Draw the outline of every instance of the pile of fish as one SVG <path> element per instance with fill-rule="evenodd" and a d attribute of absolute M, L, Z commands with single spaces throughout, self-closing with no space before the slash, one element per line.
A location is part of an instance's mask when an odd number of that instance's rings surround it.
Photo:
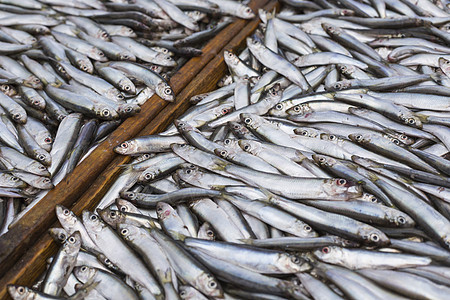
<path fill-rule="evenodd" d="M 139 112 L 141 106 L 155 93 L 165 100 L 173 102 L 175 95 L 166 80 L 191 57 L 200 55 L 203 44 L 232 22 L 234 17 L 247 18 L 255 17 L 252 10 L 245 5 L 232 1 L 213 1 L 199 0 L 193 1 L 143 0 L 121 3 L 93 0 L 26 0 L 22 1 L 0 1 L 0 209 L 0 235 L 8 230 L 8 226 L 32 207 L 55 185 L 73 170 L 83 156 L 91 150 L 126 118 Z M 19 213 L 26 205 L 27 209 Z"/>
<path fill-rule="evenodd" d="M 450 291 L 450 161 L 444 157 L 450 150 L 450 49 L 448 45 L 450 15 L 445 1 L 376 0 L 372 1 L 333 0 L 307 1 L 288 0 L 278 13 L 259 11 L 262 24 L 257 32 L 247 39 L 247 48 L 238 54 L 223 53 L 230 73 L 220 81 L 220 89 L 192 97 L 193 106 L 162 133 L 125 141 L 114 150 L 119 154 L 135 156 L 101 200 L 95 212 L 84 211 L 80 218 L 64 206 L 55 207 L 62 228 L 51 228 L 50 233 L 62 245 L 39 282 L 32 288 L 10 285 L 9 292 L 16 299 L 32 298 L 53 299 L 60 297 L 95 299 L 390 299 L 448 299 Z"/>

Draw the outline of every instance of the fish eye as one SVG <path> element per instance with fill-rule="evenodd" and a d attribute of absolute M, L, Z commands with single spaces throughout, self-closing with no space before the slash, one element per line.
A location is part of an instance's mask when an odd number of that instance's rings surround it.
<path fill-rule="evenodd" d="M 245 124 L 250 124 L 252 120 L 251 118 L 245 118 L 244 121 Z"/>
<path fill-rule="evenodd" d="M 18 289 L 17 287 L 17 291 L 21 294 L 23 294 L 25 292 L 25 288 L 23 287 L 19 287 Z"/>
<path fill-rule="evenodd" d="M 336 139 L 336 136 L 334 135 L 329 135 L 329 140 L 330 140 L 332 141 Z"/>
<path fill-rule="evenodd" d="M 124 206 L 123 206 L 119 209 L 123 212 L 127 212 L 127 208 Z"/>
<path fill-rule="evenodd" d="M 163 211 L 162 207 L 158 207 L 157 210 L 158 212 L 162 212 Z"/>
<path fill-rule="evenodd" d="M 278 104 L 274 107 L 278 110 L 282 110 L 283 109 L 283 105 L 282 104 Z"/>
<path fill-rule="evenodd" d="M 52 138 L 48 137 L 47 136 L 44 140 L 44 142 L 48 144 L 52 143 Z"/>
<path fill-rule="evenodd" d="M 347 180 L 340 178 L 342 179 L 338 179 L 336 183 L 338 184 L 336 185 L 343 186 L 347 183 Z"/>
<path fill-rule="evenodd" d="M 409 118 L 408 121 L 409 125 L 410 123 L 411 125 L 416 123 L 414 119 L 413 118 Z"/>
<path fill-rule="evenodd" d="M 21 118 L 21 114 L 17 113 L 18 114 L 14 114 L 13 117 L 15 120 L 19 120 Z"/>
<path fill-rule="evenodd" d="M 11 178 L 10 176 L 10 180 L 14 182 L 18 181 L 20 179 L 18 177 L 12 176 Z"/>
<path fill-rule="evenodd" d="M 394 139 L 392 140 L 394 144 L 399 145 L 400 143 L 401 142 L 397 139 Z"/>
<path fill-rule="evenodd" d="M 251 8 L 246 8 L 245 11 L 245 13 L 249 14 L 253 13 L 252 12 Z"/>
<path fill-rule="evenodd" d="M 323 247 L 321 251 L 323 252 L 321 253 L 327 254 L 331 252 L 331 249 L 328 247 Z"/>
<path fill-rule="evenodd" d="M 63 212 L 64 215 L 68 216 L 70 213 L 71 212 L 67 209 L 66 208 Z"/>
<path fill-rule="evenodd" d="M 82 266 L 80 270 L 83 272 L 86 272 L 87 270 L 87 266 Z"/>
<path fill-rule="evenodd" d="M 58 237 L 60 240 L 65 240 L 66 239 L 66 235 L 62 233 L 60 233 Z"/>
<path fill-rule="evenodd" d="M 370 240 L 374 242 L 378 242 L 380 239 L 380 237 L 376 234 L 374 233 L 370 235 Z"/>
<path fill-rule="evenodd" d="M 128 91 L 132 88 L 131 87 L 127 85 L 123 88 Z"/>
<path fill-rule="evenodd" d="M 132 108 L 130 107 L 128 107 L 124 110 L 129 113 L 130 112 L 132 111 Z"/>
<path fill-rule="evenodd" d="M 323 157 L 320 157 L 319 160 L 320 163 L 325 163 L 326 161 L 327 160 Z"/>
<path fill-rule="evenodd" d="M 102 109 L 102 114 L 104 117 L 108 117 L 110 115 L 110 111 L 108 109 L 104 109 L 103 111 Z"/>
<path fill-rule="evenodd" d="M 151 173 L 146 173 L 144 176 L 145 179 L 148 180 L 152 179 L 152 177 L 153 177 Z"/>
<path fill-rule="evenodd" d="M 227 114 L 229 110 L 225 108 L 223 109 L 222 109 L 221 113 L 223 114 Z"/>
<path fill-rule="evenodd" d="M 171 60 L 171 57 L 167 56 L 166 57 L 167 60 Z"/>
<path fill-rule="evenodd" d="M 37 106 L 41 103 L 40 102 L 39 100 L 35 100 L 31 103 L 34 103 L 32 104 Z"/>
<path fill-rule="evenodd" d="M 212 288 L 216 288 L 217 287 L 217 283 L 214 281 L 210 281 L 208 284 L 209 287 Z"/>
<path fill-rule="evenodd" d="M 169 95 L 172 94 L 172 90 L 170 88 L 166 88 L 168 89 L 165 89 L 164 93 L 165 91 L 165 94 Z"/>
<path fill-rule="evenodd" d="M 302 130 L 300 133 L 301 135 L 306 136 L 308 135 L 308 131 L 306 130 Z"/>
<path fill-rule="evenodd" d="M 224 144 L 228 145 L 231 144 L 231 140 L 229 139 L 225 139 L 224 142 Z"/>
<path fill-rule="evenodd" d="M 41 170 L 46 170 L 46 167 L 42 165 L 41 164 L 38 168 Z"/>
<path fill-rule="evenodd" d="M 298 258 L 300 257 L 295 256 L 291 256 L 291 260 L 294 264 L 298 264 L 302 261 Z"/>
<path fill-rule="evenodd" d="M 404 217 L 400 216 L 397 218 L 397 222 L 400 224 L 405 224 L 406 223 L 406 219 Z"/>
<path fill-rule="evenodd" d="M 190 174 L 192 173 L 192 170 L 190 169 L 188 169 L 184 172 L 189 175 Z"/>
<path fill-rule="evenodd" d="M 90 220 L 95 221 L 99 218 L 95 215 L 91 215 Z"/>
<path fill-rule="evenodd" d="M 227 156 L 227 151 L 223 150 L 220 152 L 221 157 L 222 156 Z"/>
<path fill-rule="evenodd" d="M 121 94 L 119 94 L 118 93 L 117 98 L 123 100 L 124 98 L 125 97 Z"/>
<path fill-rule="evenodd" d="M 178 294 L 182 297 L 186 296 L 186 292 L 184 291 L 182 291 Z"/>
<path fill-rule="evenodd" d="M 126 54 L 124 54 L 123 53 L 122 58 L 126 60 L 127 59 L 130 57 Z"/>
<path fill-rule="evenodd" d="M 69 242 L 73 244 L 74 242 L 75 244 L 76 239 L 74 237 L 70 237 L 68 240 Z"/>
<path fill-rule="evenodd" d="M 245 151 L 249 151 L 251 147 L 249 145 L 245 145 L 244 148 Z"/>
<path fill-rule="evenodd" d="M 46 157 L 46 156 L 42 154 L 38 156 L 38 160 L 42 160 L 41 161 L 45 159 Z"/>
<path fill-rule="evenodd" d="M 207 233 L 207 235 L 211 237 L 214 236 L 214 232 L 211 230 L 209 230 L 205 233 Z"/>
<path fill-rule="evenodd" d="M 120 233 L 123 235 L 127 235 L 129 231 L 127 231 L 129 230 L 125 228 L 123 229 L 122 229 Z"/>
<path fill-rule="evenodd" d="M 313 229 L 308 225 L 305 225 L 304 228 L 305 231 L 309 232 Z"/>
<path fill-rule="evenodd" d="M 82 68 L 82 70 L 86 71 L 88 68 L 86 65 L 84 65 L 80 68 Z"/>
<path fill-rule="evenodd" d="M 116 213 L 115 211 L 111 211 L 110 214 L 111 217 L 114 218 L 115 218 L 117 214 Z"/>
<path fill-rule="evenodd" d="M 121 148 L 126 148 L 124 149 L 128 148 L 128 144 L 129 143 L 125 142 L 121 144 Z"/>
<path fill-rule="evenodd" d="M 340 83 L 336 83 L 334 86 L 334 88 L 339 90 L 340 88 L 341 90 L 342 86 Z"/>
<path fill-rule="evenodd" d="M 98 53 L 99 56 L 104 56 L 104 53 L 100 51 Z"/>
<path fill-rule="evenodd" d="M 371 202 L 376 203 L 378 203 L 378 198 L 377 198 L 373 196 L 372 198 L 371 196 Z"/>
<path fill-rule="evenodd" d="M 50 183 L 51 181 L 51 179 L 47 178 L 46 178 L 42 181 L 45 183 Z"/>
<path fill-rule="evenodd" d="M 360 141 L 364 138 L 363 137 L 362 135 L 358 135 L 354 138 L 358 141 Z"/>
<path fill-rule="evenodd" d="M 301 107 L 299 106 L 294 106 L 293 109 L 295 112 L 300 112 L 301 111 Z"/>

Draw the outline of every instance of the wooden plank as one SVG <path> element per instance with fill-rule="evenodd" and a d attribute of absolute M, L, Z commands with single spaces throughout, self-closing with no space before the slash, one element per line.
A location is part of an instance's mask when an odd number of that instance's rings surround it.
<path fill-rule="evenodd" d="M 225 48 L 229 50 L 245 42 L 245 38 L 258 26 L 258 20 L 251 21 L 239 20 L 230 25 L 213 40 L 205 46 L 203 50 L 205 54 L 201 57 L 192 59 L 172 77 L 171 84 L 177 96 L 177 101 L 171 105 L 157 97 L 152 97 L 144 107 L 142 113 L 127 120 L 103 143 L 64 180 L 42 200 L 36 210 L 24 216 L 25 220 L 12 228 L 7 239 L 0 239 L 0 274 L 4 274 L 0 280 L 0 299 L 7 298 L 6 284 L 11 282 L 29 285 L 41 274 L 45 267 L 45 259 L 56 251 L 56 247 L 49 237 L 45 232 L 56 219 L 53 209 L 55 204 L 60 203 L 73 209 L 75 213 L 80 214 L 83 209 L 92 209 L 118 175 L 120 170 L 116 166 L 127 162 L 129 158 L 115 155 L 111 149 L 122 141 L 137 135 L 151 134 L 159 131 L 170 123 L 174 118 L 182 113 L 189 105 L 187 100 L 193 95 L 213 89 L 226 70 L 222 55 L 223 45 L 233 39 Z M 214 64 L 208 64 L 207 72 L 197 76 L 179 95 L 179 93 L 200 70 L 199 66 L 204 67 L 211 59 Z M 250 6 L 255 9 L 264 5 L 268 1 L 260 0 L 254 0 Z M 71 206 L 78 198 L 80 192 L 89 189 L 80 199 L 74 207 Z M 5 251 L 5 247 L 14 247 L 15 251 Z M 16 265 L 12 265 L 23 255 Z M 148 122 L 150 124 L 139 132 Z M 33 244 L 32 248 L 28 247 Z"/>

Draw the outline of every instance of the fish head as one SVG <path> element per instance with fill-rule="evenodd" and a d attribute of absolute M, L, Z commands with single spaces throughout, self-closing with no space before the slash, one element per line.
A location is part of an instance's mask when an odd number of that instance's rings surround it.
<path fill-rule="evenodd" d="M 153 180 L 158 177 L 158 175 L 162 172 L 158 169 L 153 167 L 150 167 L 147 169 L 139 176 L 138 181 L 141 182 L 149 182 Z"/>
<path fill-rule="evenodd" d="M 338 64 L 338 68 L 342 74 L 349 75 L 353 74 L 355 72 L 356 68 L 354 65 L 346 64 Z"/>
<path fill-rule="evenodd" d="M 329 245 L 317 250 L 313 251 L 313 255 L 319 259 L 321 261 L 333 264 L 338 264 L 340 263 L 343 256 L 343 252 L 341 247 Z"/>
<path fill-rule="evenodd" d="M 347 9 L 338 9 L 338 14 L 342 16 L 351 16 L 355 15 L 355 12 L 353 10 Z"/>
<path fill-rule="evenodd" d="M 369 225 L 367 225 L 360 228 L 358 234 L 363 237 L 364 242 L 368 244 L 380 246 L 384 245 L 388 245 L 390 242 L 389 238 L 387 237 L 385 233 Z"/>
<path fill-rule="evenodd" d="M 24 110 L 18 109 L 13 109 L 11 113 L 12 113 L 12 119 L 18 123 L 22 124 L 26 123 L 27 119 L 27 114 L 22 111 Z"/>
<path fill-rule="evenodd" d="M 87 211 L 83 211 L 82 214 L 82 219 L 83 223 L 87 230 L 90 236 L 92 234 L 90 233 L 96 234 L 102 231 L 105 226 L 106 228 L 106 224 L 102 222 L 100 217 L 96 214 L 92 212 Z"/>
<path fill-rule="evenodd" d="M 140 112 L 141 111 L 141 107 L 139 105 L 131 103 L 127 103 L 125 104 L 119 104 L 117 107 L 117 111 L 118 115 L 122 118 L 126 118 L 134 115 Z"/>
<path fill-rule="evenodd" d="M 278 103 L 268 111 L 269 115 L 274 116 L 285 116 L 287 112 L 286 111 L 287 107 L 288 107 L 286 102 L 284 101 Z"/>
<path fill-rule="evenodd" d="M 285 111 L 289 115 L 304 115 L 306 112 L 311 111 L 311 110 L 307 104 L 299 104 L 292 107 Z"/>
<path fill-rule="evenodd" d="M 89 282 L 93 280 L 97 272 L 95 268 L 91 268 L 88 266 L 84 265 L 82 266 L 78 266 L 73 269 L 73 272 L 77 279 L 81 281 L 83 283 Z"/>
<path fill-rule="evenodd" d="M 127 241 L 132 241 L 139 236 L 139 228 L 133 225 L 124 223 L 120 223 L 118 224 L 117 225 L 117 230 L 121 238 L 125 239 Z"/>
<path fill-rule="evenodd" d="M 366 135 L 361 133 L 354 133 L 347 136 L 351 139 L 351 141 L 362 144 L 370 143 L 371 140 L 370 135 Z"/>
<path fill-rule="evenodd" d="M 311 269 L 311 266 L 308 261 L 307 261 L 301 257 L 295 254 L 281 253 L 280 252 L 277 258 L 277 262 L 276 267 L 278 272 L 279 271 L 286 274 L 289 273 L 296 273 L 303 272 L 307 271 Z"/>
<path fill-rule="evenodd" d="M 450 61 L 443 57 L 441 57 L 438 59 L 438 63 L 441 70 L 446 74 L 450 74 Z"/>
<path fill-rule="evenodd" d="M 119 59 L 122 61 L 130 61 L 135 62 L 136 60 L 136 56 L 132 53 L 129 51 L 125 50 L 120 53 L 119 54 Z"/>
<path fill-rule="evenodd" d="M 60 243 L 64 243 L 66 240 L 68 236 L 68 233 L 62 228 L 50 228 L 48 232 L 49 232 L 50 236 L 57 242 Z"/>
<path fill-rule="evenodd" d="M 73 257 L 73 256 L 77 255 L 80 249 L 82 241 L 80 232 L 76 231 L 71 235 L 67 238 L 63 246 L 63 251 L 68 255 Z"/>
<path fill-rule="evenodd" d="M 169 55 L 164 53 L 157 53 L 155 56 L 155 61 L 157 61 L 160 65 L 168 67 L 173 67 L 177 66 L 177 62 Z"/>
<path fill-rule="evenodd" d="M 249 140 L 240 140 L 238 141 L 240 148 L 246 152 L 256 155 L 261 151 L 261 146 L 259 143 Z"/>
<path fill-rule="evenodd" d="M 103 105 L 99 105 L 95 107 L 95 113 L 100 119 L 107 120 L 112 120 L 117 119 L 119 118 L 119 114 L 115 110 L 108 106 Z"/>
<path fill-rule="evenodd" d="M 325 180 L 324 191 L 329 195 L 333 195 L 340 198 L 347 199 L 345 200 L 352 199 L 358 197 L 362 195 L 362 187 L 359 185 L 347 180 L 343 178 L 334 178 Z"/>
<path fill-rule="evenodd" d="M 343 80 L 341 81 L 335 82 L 330 85 L 326 85 L 325 88 L 326 91 L 336 91 L 345 90 L 351 87 L 353 82 L 352 80 Z"/>
<path fill-rule="evenodd" d="M 247 46 L 252 50 L 252 49 L 257 51 L 263 49 L 264 49 L 264 45 L 262 43 L 260 39 L 252 37 L 247 37 L 246 42 L 247 42 Z"/>
<path fill-rule="evenodd" d="M 323 29 L 326 33 L 331 35 L 340 34 L 342 31 L 337 27 L 329 23 L 323 22 L 321 25 Z"/>
<path fill-rule="evenodd" d="M 192 165 L 188 165 L 181 169 L 177 169 L 176 173 L 181 180 L 189 182 L 195 181 L 199 181 L 201 178 L 203 174 L 198 168 L 197 166 L 190 164 Z"/>
<path fill-rule="evenodd" d="M 126 93 L 135 94 L 136 94 L 136 89 L 134 84 L 127 78 L 123 78 L 118 81 L 118 86 L 120 86 L 120 89 L 126 92 Z"/>
<path fill-rule="evenodd" d="M 139 213 L 139 211 L 132 203 L 127 200 L 119 198 L 118 197 L 115 201 L 116 205 L 117 206 L 119 211 L 123 212 L 138 213 Z"/>
<path fill-rule="evenodd" d="M 240 61 L 238 57 L 233 53 L 230 51 L 225 50 L 224 53 L 224 57 L 225 63 L 229 66 L 236 66 L 239 62 Z"/>
<path fill-rule="evenodd" d="M 163 221 L 164 220 L 168 218 L 172 215 L 175 214 L 175 211 L 173 207 L 167 203 L 163 202 L 158 202 L 156 205 L 156 211 L 158 219 Z"/>
<path fill-rule="evenodd" d="M 133 153 L 137 151 L 139 146 L 137 141 L 135 140 L 129 140 L 123 142 L 119 145 L 114 148 L 114 151 L 119 154 L 126 155 Z"/>
<path fill-rule="evenodd" d="M 109 60 L 108 59 L 104 53 L 104 52 L 99 49 L 93 46 L 89 52 L 90 55 L 87 56 L 89 56 L 96 60 L 101 62 L 105 62 Z"/>
<path fill-rule="evenodd" d="M 46 190 L 48 189 L 52 189 L 54 186 L 51 179 L 47 177 L 46 177 L 38 176 L 40 177 L 33 178 L 30 183 L 33 187 L 35 187 Z"/>
<path fill-rule="evenodd" d="M 57 217 L 63 227 L 68 228 L 75 226 L 79 221 L 78 217 L 72 211 L 67 208 L 63 206 L 58 204 L 55 208 L 56 214 Z"/>
<path fill-rule="evenodd" d="M 10 97 L 15 96 L 17 94 L 17 90 L 11 85 L 7 84 L 4 84 L 0 85 L 0 91 L 6 95 Z"/>
<path fill-rule="evenodd" d="M 10 295 L 13 299 L 24 300 L 30 299 L 34 299 L 36 292 L 24 286 L 14 285 L 8 285 L 8 291 Z"/>
<path fill-rule="evenodd" d="M 402 115 L 399 116 L 400 121 L 409 126 L 415 127 L 418 128 L 422 128 L 423 126 L 423 124 L 420 118 L 420 117 L 417 116 L 413 114 L 409 114 L 408 116 Z"/>
<path fill-rule="evenodd" d="M 313 154 L 312 157 L 315 162 L 321 166 L 329 167 L 333 167 L 337 162 L 334 158 L 328 156 L 316 154 Z"/>
<path fill-rule="evenodd" d="M 215 117 L 218 118 L 219 118 L 231 112 L 233 108 L 234 107 L 229 104 L 222 104 L 224 105 L 219 105 L 219 106 L 213 109 Z"/>
<path fill-rule="evenodd" d="M 230 149 L 223 148 L 218 148 L 214 149 L 214 153 L 218 156 L 224 159 L 231 158 L 232 158 L 232 156 L 230 150 Z"/>
<path fill-rule="evenodd" d="M 245 113 L 241 113 L 240 115 L 240 119 L 247 128 L 253 129 L 255 130 L 260 127 L 264 119 L 263 118 L 256 115 Z"/>
<path fill-rule="evenodd" d="M 36 89 L 43 89 L 43 84 L 39 78 L 34 75 L 29 76 L 26 80 L 24 80 L 23 84 L 28 87 L 30 87 Z"/>
<path fill-rule="evenodd" d="M 76 65 L 77 65 L 79 69 L 85 72 L 92 74 L 94 70 L 93 66 L 90 60 L 88 59 L 80 59 L 76 61 Z"/>
<path fill-rule="evenodd" d="M 320 136 L 323 132 L 319 130 L 313 128 L 307 127 L 299 127 L 294 129 L 294 133 L 301 136 L 312 138 L 320 138 Z"/>
<path fill-rule="evenodd" d="M 51 164 L 51 157 L 49 153 L 43 149 L 38 149 L 34 151 L 34 156 L 36 160 L 47 166 L 50 166 Z"/>
<path fill-rule="evenodd" d="M 396 212 L 389 216 L 389 221 L 399 227 L 414 227 L 415 225 L 415 221 L 409 216 L 400 212 L 396 211 Z"/>
<path fill-rule="evenodd" d="M 174 125 L 176 126 L 179 131 L 189 131 L 194 130 L 194 127 L 188 122 L 187 122 L 180 120 L 177 119 L 173 121 Z"/>
<path fill-rule="evenodd" d="M 216 234 L 214 230 L 211 225 L 207 222 L 204 222 L 200 227 L 197 235 L 199 239 L 214 240 L 216 239 Z"/>
<path fill-rule="evenodd" d="M 118 224 L 122 223 L 124 218 L 122 212 L 117 210 L 113 210 L 109 208 L 105 208 L 103 209 L 97 209 L 98 214 L 102 219 L 104 221 L 109 225 L 114 228 L 116 228 Z"/>
<path fill-rule="evenodd" d="M 206 295 L 212 297 L 224 298 L 223 297 L 223 291 L 221 287 L 219 282 L 210 274 L 206 273 L 203 273 L 197 277 L 195 281 L 195 286 L 198 286 L 201 291 Z"/>
<path fill-rule="evenodd" d="M 188 300 L 194 299 L 198 299 L 199 295 L 200 292 L 198 291 L 194 288 L 190 286 L 184 285 L 183 286 L 179 286 L 179 295 L 181 299 L 190 299 Z"/>
<path fill-rule="evenodd" d="M 236 16 L 237 16 L 244 19 L 251 19 L 255 17 L 255 14 L 251 8 L 245 5 L 240 5 L 236 12 Z"/>
<path fill-rule="evenodd" d="M 131 191 L 121 191 L 120 194 L 120 196 L 127 200 L 132 201 L 136 200 L 137 196 L 137 194 Z"/>
<path fill-rule="evenodd" d="M 155 89 L 156 93 L 163 99 L 170 102 L 174 101 L 175 97 L 175 96 L 170 86 L 167 84 L 163 82 L 159 82 L 161 83 L 158 83 Z"/>
<path fill-rule="evenodd" d="M 245 135 L 249 133 L 249 130 L 243 125 L 238 122 L 229 122 L 228 125 L 231 130 L 236 133 L 241 135 Z"/>

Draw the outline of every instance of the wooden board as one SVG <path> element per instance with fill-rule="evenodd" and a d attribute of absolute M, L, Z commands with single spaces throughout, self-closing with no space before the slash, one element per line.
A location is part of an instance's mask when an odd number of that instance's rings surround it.
<path fill-rule="evenodd" d="M 57 225 L 54 210 L 55 204 L 61 204 L 71 208 L 76 214 L 80 214 L 83 209 L 93 209 L 120 173 L 119 165 L 129 162 L 129 157 L 116 155 L 111 149 L 121 142 L 136 136 L 156 133 L 162 131 L 177 116 L 181 115 L 189 106 L 189 98 L 197 94 L 215 89 L 218 80 L 226 73 L 226 66 L 223 60 L 223 50 L 235 50 L 245 44 L 245 38 L 255 30 L 259 23 L 258 18 L 250 21 L 238 20 L 226 28 L 203 48 L 204 55 L 190 60 L 172 77 L 170 83 L 177 97 L 174 103 L 169 104 L 155 95 L 144 105 L 141 113 L 127 120 L 115 131 L 87 158 L 69 175 L 59 184 L 13 227 L 4 237 L 0 238 L 0 299 L 7 299 L 6 284 L 11 283 L 30 285 L 42 273 L 45 268 L 47 258 L 55 253 L 57 248 L 46 232 L 48 228 Z M 254 0 L 249 4 L 255 11 L 266 4 L 266 0 Z M 277 2 L 273 1 L 263 8 L 272 10 Z"/>

